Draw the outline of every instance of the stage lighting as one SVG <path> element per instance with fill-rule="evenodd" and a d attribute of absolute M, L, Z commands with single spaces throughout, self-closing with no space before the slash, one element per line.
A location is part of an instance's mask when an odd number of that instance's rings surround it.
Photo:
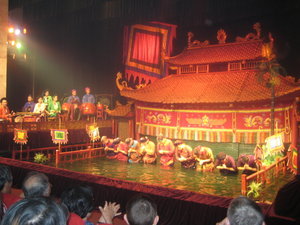
<path fill-rule="evenodd" d="M 11 26 L 8 30 L 9 33 L 14 33 L 14 28 L 12 27 Z"/>
<path fill-rule="evenodd" d="M 14 33 L 16 34 L 14 35 L 20 35 L 21 32 L 20 29 L 16 29 Z"/>
<path fill-rule="evenodd" d="M 16 48 L 19 49 L 22 47 L 21 43 L 19 42 L 17 43 L 16 44 Z"/>
<path fill-rule="evenodd" d="M 23 30 L 23 34 L 27 34 L 27 29 L 25 27 Z"/>
<path fill-rule="evenodd" d="M 12 47 L 13 46 L 15 45 L 15 41 L 13 39 L 11 42 Z"/>

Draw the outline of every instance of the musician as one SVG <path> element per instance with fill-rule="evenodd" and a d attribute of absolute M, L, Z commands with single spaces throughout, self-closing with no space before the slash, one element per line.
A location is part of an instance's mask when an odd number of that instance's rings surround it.
<path fill-rule="evenodd" d="M 197 170 L 204 171 L 213 171 L 214 167 L 214 157 L 211 149 L 207 147 L 202 146 L 198 145 L 194 150 L 195 159 L 200 163 L 197 166 Z"/>
<path fill-rule="evenodd" d="M 163 136 L 161 133 L 157 138 L 158 143 L 157 146 L 157 150 L 160 156 L 160 163 L 164 166 L 173 166 L 174 164 L 174 159 L 175 149 L 174 145 L 171 140 L 164 137 Z"/>
<path fill-rule="evenodd" d="M 39 115 L 36 120 L 37 122 L 41 121 L 41 119 L 45 118 L 47 114 L 46 108 L 46 104 L 44 103 L 43 102 L 43 98 L 41 97 L 38 98 L 38 103 L 36 103 L 34 109 L 33 113 L 35 113 L 39 114 Z"/>
<path fill-rule="evenodd" d="M 82 101 L 82 103 L 90 103 L 95 104 L 96 100 L 95 102 L 95 98 L 94 95 L 90 94 L 91 91 L 89 87 L 86 87 L 85 89 L 85 93 L 87 93 L 83 96 Z"/>
<path fill-rule="evenodd" d="M 79 111 L 79 107 L 80 101 L 79 97 L 77 96 L 77 92 L 74 88 L 71 92 L 71 96 L 69 96 L 67 102 L 72 104 L 70 108 L 70 120 L 74 120 L 75 111 Z"/>
<path fill-rule="evenodd" d="M 46 109 L 52 102 L 52 96 L 49 95 L 49 90 L 45 90 L 43 94 L 43 102 L 46 106 Z"/>
<path fill-rule="evenodd" d="M 14 113 L 11 113 L 9 109 L 8 104 L 7 98 L 2 98 L 0 101 L 1 105 L 0 103 L 0 119 L 4 120 L 2 121 L 7 121 L 12 122 L 12 118 L 14 115 Z"/>
<path fill-rule="evenodd" d="M 142 155 L 142 161 L 146 164 L 151 164 L 156 163 L 156 159 L 157 157 L 155 149 L 155 145 L 154 142 L 150 141 L 148 137 L 143 137 L 141 138 L 140 139 L 140 143 L 141 145 L 140 152 Z"/>
<path fill-rule="evenodd" d="M 52 100 L 49 104 L 48 107 L 49 117 L 56 117 L 57 115 L 57 114 L 61 113 L 61 105 L 59 101 L 58 100 L 58 96 L 56 95 L 54 95 Z"/>
<path fill-rule="evenodd" d="M 236 174 L 238 172 L 237 167 L 235 161 L 233 157 L 224 153 L 225 152 L 221 152 L 217 154 L 215 163 L 215 167 L 220 170 L 221 173 L 224 174 Z"/>
<path fill-rule="evenodd" d="M 184 143 L 180 140 L 176 140 L 174 144 L 175 148 L 175 156 L 177 160 L 178 161 L 180 162 L 182 167 L 187 168 L 194 168 L 196 162 L 194 158 L 193 149 L 188 145 Z"/>
<path fill-rule="evenodd" d="M 128 152 L 128 162 L 131 163 L 139 163 L 141 160 L 142 156 L 140 152 L 140 145 L 138 141 L 133 139 L 134 138 L 127 138 L 125 141 L 126 146 L 127 144 Z"/>
<path fill-rule="evenodd" d="M 26 112 L 33 112 L 34 110 L 35 104 L 33 100 L 33 98 L 30 94 L 29 96 L 28 94 L 27 101 L 23 107 L 23 110 L 21 111 Z"/>

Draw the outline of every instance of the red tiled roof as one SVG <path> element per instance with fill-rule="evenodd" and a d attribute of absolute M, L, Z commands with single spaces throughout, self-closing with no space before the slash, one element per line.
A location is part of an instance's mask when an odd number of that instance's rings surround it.
<path fill-rule="evenodd" d="M 111 116 L 120 117 L 124 117 L 128 115 L 132 110 L 131 111 L 132 104 L 121 105 L 120 103 L 117 103 L 116 107 L 113 109 L 112 110 L 108 109 L 105 110 L 107 114 L 108 113 Z"/>
<path fill-rule="evenodd" d="M 244 102 L 266 100 L 270 98 L 270 90 L 264 85 L 259 83 L 256 76 L 256 71 L 253 70 L 249 71 L 236 71 L 199 74 L 172 75 L 156 81 L 142 89 L 132 90 L 122 90 L 120 95 L 136 100 L 146 102 L 171 104 L 190 103 L 227 103 Z M 282 96 L 300 90 L 300 84 L 291 81 L 284 77 L 280 76 L 280 85 L 276 87 L 276 96 Z"/>
<path fill-rule="evenodd" d="M 254 59 L 262 57 L 262 50 L 263 42 L 260 40 L 256 41 L 252 41 L 240 42 L 224 44 L 208 45 L 209 46 L 190 48 L 186 49 L 181 53 L 166 60 L 168 63 L 175 65 L 185 65 L 200 64 L 204 64 L 220 62 L 227 62 L 245 60 Z"/>

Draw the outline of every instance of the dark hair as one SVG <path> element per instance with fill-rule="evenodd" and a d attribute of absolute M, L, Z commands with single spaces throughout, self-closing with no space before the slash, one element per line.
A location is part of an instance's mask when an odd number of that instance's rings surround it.
<path fill-rule="evenodd" d="M 0 165 L 0 190 L 2 190 L 6 182 L 12 182 L 13 180 L 12 174 L 10 169 L 9 167 L 4 165 Z"/>
<path fill-rule="evenodd" d="M 242 154 L 241 159 L 244 164 L 249 163 L 249 157 L 247 155 L 243 155 Z"/>
<path fill-rule="evenodd" d="M 126 206 L 126 212 L 128 221 L 130 225 L 152 225 L 156 216 L 157 216 L 157 206 L 153 200 L 149 197 L 145 195 L 139 194 L 137 195 L 131 199 L 129 201 Z"/>
<path fill-rule="evenodd" d="M 234 199 L 233 199 L 229 206 L 227 213 L 227 215 L 230 225 L 262 225 L 264 221 L 264 218 L 261 210 L 259 206 L 253 201 L 248 198 L 244 197 L 238 197 Z"/>
<path fill-rule="evenodd" d="M 22 189 L 24 193 L 25 198 L 38 197 L 43 196 L 45 195 L 47 190 L 50 189 L 50 185 L 48 177 L 44 174 L 39 172 L 33 171 L 27 174 L 23 181 Z"/>
<path fill-rule="evenodd" d="M 50 92 L 48 91 L 50 90 L 46 89 L 43 91 L 43 94 L 44 96 L 46 92 Z M 50 94 L 51 93 L 49 93 L 49 94 Z"/>
<path fill-rule="evenodd" d="M 144 143 L 148 141 L 149 140 L 147 136 L 143 137 L 141 137 L 140 140 L 141 143 Z"/>
<path fill-rule="evenodd" d="M 223 152 L 219 152 L 216 157 L 218 160 L 224 160 L 226 158 L 226 154 Z"/>
<path fill-rule="evenodd" d="M 9 208 L 2 220 L 1 225 L 66 225 L 67 219 L 67 210 L 63 207 L 59 205 L 52 200 L 48 198 L 42 197 L 35 198 L 25 199 L 19 201 Z"/>
<path fill-rule="evenodd" d="M 174 146 L 177 146 L 183 144 L 183 141 L 181 140 L 177 140 L 174 142 Z"/>
<path fill-rule="evenodd" d="M 3 100 L 7 100 L 6 96 L 5 98 L 4 96 L 3 99 L 2 97 L 0 101 L 2 104 Z"/>
<path fill-rule="evenodd" d="M 122 140 L 118 137 L 114 139 L 113 140 L 113 144 L 115 144 L 115 145 L 120 143 L 121 141 Z"/>
<path fill-rule="evenodd" d="M 72 212 L 76 214 L 82 218 L 85 218 L 89 212 L 93 211 L 93 193 L 91 188 L 87 186 L 78 186 L 67 189 L 63 192 L 61 196 L 61 200 L 64 205 L 68 208 L 69 212 Z"/>
<path fill-rule="evenodd" d="M 4 215 L 4 206 L 2 201 L 0 198 L 0 223 Z"/>

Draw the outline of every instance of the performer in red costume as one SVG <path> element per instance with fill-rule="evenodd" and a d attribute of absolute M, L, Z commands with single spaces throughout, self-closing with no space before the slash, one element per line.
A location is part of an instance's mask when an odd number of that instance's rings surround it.
<path fill-rule="evenodd" d="M 162 134 L 160 134 L 157 139 L 158 143 L 157 146 L 157 150 L 160 156 L 160 163 L 164 166 L 173 166 L 174 164 L 174 159 L 175 149 L 174 145 L 170 139 L 164 138 Z"/>
<path fill-rule="evenodd" d="M 110 159 L 114 159 L 116 158 L 115 145 L 113 141 L 113 139 L 106 138 L 108 137 L 106 136 L 102 136 L 101 139 L 101 141 L 104 147 L 105 155 L 106 153 L 106 158 Z"/>
<path fill-rule="evenodd" d="M 114 146 L 116 154 L 116 159 L 122 161 L 127 161 L 128 159 L 128 147 L 126 143 L 122 142 L 120 138 L 118 138 L 114 139 L 114 142 L 113 142 L 115 146 Z"/>

